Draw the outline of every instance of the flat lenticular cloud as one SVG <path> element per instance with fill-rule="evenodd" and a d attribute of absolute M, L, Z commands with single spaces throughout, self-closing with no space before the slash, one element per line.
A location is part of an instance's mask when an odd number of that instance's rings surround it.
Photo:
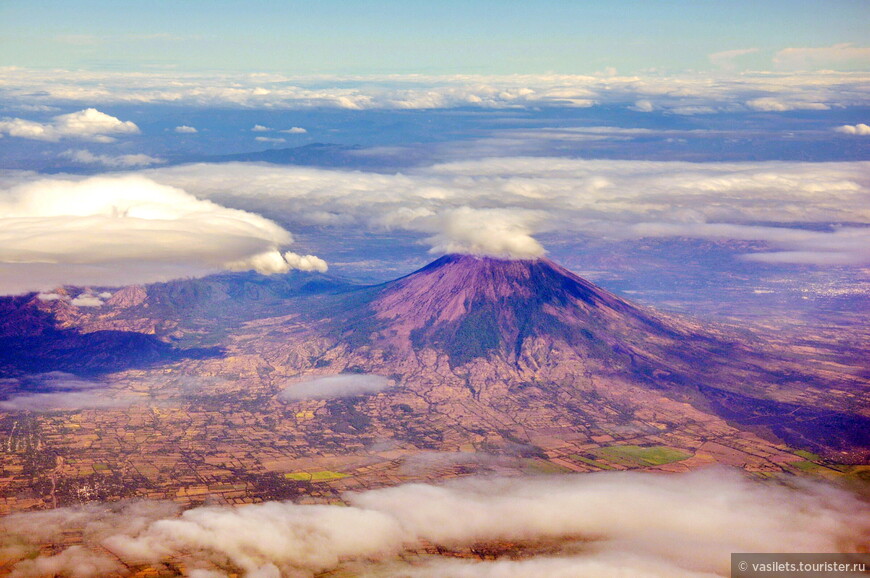
<path fill-rule="evenodd" d="M 853 70 L 865 70 L 870 63 L 870 46 L 859 46 L 852 43 L 842 43 L 825 47 L 791 47 L 783 49 L 777 52 L 773 59 L 773 63 L 778 69 L 801 70 L 822 69 Z"/>
<path fill-rule="evenodd" d="M 41 123 L 18 118 L 10 118 L 0 119 L 0 134 L 4 133 L 10 136 L 34 140 L 51 141 L 55 142 L 64 139 L 77 139 L 105 143 L 109 143 L 117 140 L 110 135 L 131 134 L 138 134 L 140 130 L 136 124 L 130 121 L 124 121 L 101 112 L 93 108 L 89 108 L 73 113 L 55 116 L 50 123 Z"/>
<path fill-rule="evenodd" d="M 19 184 L 0 193 L 0 294 L 49 289 L 64 284 L 93 285 L 117 285 L 158 281 L 184 276 L 202 275 L 225 269 L 258 271 L 266 274 L 286 272 L 292 268 L 323 270 L 326 264 L 313 256 L 302 257 L 290 252 L 290 262 L 281 254 L 280 248 L 293 242 L 290 233 L 271 221 L 253 213 L 224 207 L 213 202 L 199 199 L 178 188 L 159 184 L 138 174 L 114 177 L 98 177 L 76 180 L 45 178 Z M 85 305 L 98 306 L 99 297 L 93 296 Z"/>
<path fill-rule="evenodd" d="M 71 564 L 80 563 L 82 551 L 73 546 L 48 559 L 32 545 L 42 542 L 62 544 L 67 531 L 81 529 L 92 564 L 151 564 L 160 569 L 164 560 L 213 577 L 239 571 L 246 576 L 306 575 L 336 570 L 361 575 L 446 576 L 574 576 L 579 575 L 728 576 L 731 552 L 861 552 L 870 544 L 870 506 L 855 495 L 821 482 L 801 481 L 796 488 L 750 480 L 729 470 L 718 469 L 687 474 L 665 475 L 619 472 L 534 478 L 467 478 L 440 485 L 412 484 L 345 495 L 348 506 L 306 505 L 273 502 L 241 507 L 198 507 L 177 515 L 176 506 L 162 502 L 136 502 L 18 514 L 0 518 L 0 544 L 18 575 L 36 575 L 35 565 L 71 572 Z M 509 556 L 483 562 L 472 557 L 472 549 L 482 543 L 511 550 Z M 460 560 L 437 553 L 444 550 L 465 552 L 468 558 Z M 425 549 L 432 552 L 427 556 L 414 555 Z"/>
<path fill-rule="evenodd" d="M 383 376 L 372 374 L 340 374 L 337 375 L 312 379 L 287 385 L 279 395 L 279 398 L 288 401 L 292 401 L 312 399 L 329 399 L 377 393 L 389 387 L 395 383 Z"/>
<path fill-rule="evenodd" d="M 711 54 L 708 57 L 711 63 L 716 66 L 725 70 L 733 70 L 737 68 L 737 61 L 743 57 L 758 52 L 758 48 L 750 48 L 746 49 L 736 49 L 723 51 Z"/>

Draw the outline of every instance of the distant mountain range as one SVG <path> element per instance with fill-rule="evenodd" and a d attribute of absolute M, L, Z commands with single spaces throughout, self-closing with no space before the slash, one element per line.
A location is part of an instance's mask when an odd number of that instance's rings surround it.
<path fill-rule="evenodd" d="M 279 148 L 243 153 L 224 155 L 215 155 L 196 157 L 185 157 L 181 162 L 264 162 L 283 165 L 300 165 L 322 167 L 363 167 L 368 164 L 364 155 L 355 154 L 364 148 L 360 146 L 353 146 L 328 143 L 312 143 L 304 146 L 285 148 Z"/>

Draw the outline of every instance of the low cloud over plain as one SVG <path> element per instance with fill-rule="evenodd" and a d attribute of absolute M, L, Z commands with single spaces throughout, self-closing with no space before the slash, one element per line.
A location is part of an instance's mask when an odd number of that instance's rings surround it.
<path fill-rule="evenodd" d="M 178 516 L 178 505 L 162 502 L 132 502 L 11 515 L 0 520 L 0 544 L 13 576 L 40 576 L 51 572 L 94 577 L 113 570 L 122 574 L 143 565 L 183 564 L 193 576 L 225 576 L 234 571 L 250 577 L 307 576 L 336 569 L 354 574 L 421 576 L 518 576 L 539 575 L 728 576 L 731 552 L 855 552 L 867 547 L 870 536 L 870 507 L 856 496 L 824 483 L 803 481 L 793 487 L 753 481 L 731 471 L 719 469 L 675 476 L 621 472 L 538 478 L 466 478 L 441 485 L 412 484 L 345 495 L 348 507 L 271 502 L 235 508 L 219 506 L 194 508 Z M 39 553 L 36 543 L 62 543 L 65 533 L 80 528 L 86 545 L 66 548 L 53 555 Z M 472 559 L 470 549 L 483 544 L 504 551 L 495 560 Z M 443 551 L 466 552 L 467 558 L 438 555 L 432 545 Z"/>
<path fill-rule="evenodd" d="M 0 402 L 0 409 L 10 412 L 22 411 L 36 412 L 69 411 L 87 409 L 105 409 L 128 406 L 144 399 L 122 392 L 107 390 L 105 384 L 81 378 L 72 374 L 56 371 L 47 373 L 14 378 L 0 379 L 0 384 L 4 390 L 13 392 Z"/>
<path fill-rule="evenodd" d="M 395 383 L 383 376 L 372 374 L 340 374 L 332 376 L 320 377 L 290 384 L 285 387 L 278 397 L 283 400 L 288 401 L 315 399 L 329 399 L 377 393 L 389 387 Z"/>

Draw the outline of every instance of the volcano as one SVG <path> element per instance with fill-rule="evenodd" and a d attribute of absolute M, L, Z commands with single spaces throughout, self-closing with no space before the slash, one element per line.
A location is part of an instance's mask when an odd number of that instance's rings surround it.
<path fill-rule="evenodd" d="M 417 271 L 394 281 L 343 296 L 338 307 L 341 312 L 333 326 L 341 337 L 354 344 L 367 343 L 387 350 L 399 357 L 428 349 L 445 355 L 451 367 L 458 368 L 481 359 L 508 364 L 519 370 L 539 366 L 554 349 L 566 350 L 589 362 L 601 362 L 610 367 L 643 365 L 644 360 L 657 363 L 684 361 L 686 351 L 674 357 L 678 347 L 685 350 L 690 343 L 723 346 L 712 334 L 701 331 L 698 326 L 634 305 L 595 285 L 548 259 L 508 260 L 470 255 L 446 255 Z"/>
<path fill-rule="evenodd" d="M 616 334 L 624 336 L 644 332 L 649 339 L 673 335 L 672 331 L 647 314 L 549 260 L 511 261 L 467 255 L 447 255 L 415 273 L 389 284 L 371 304 L 377 318 L 385 323 L 382 335 L 400 347 L 410 345 L 414 350 L 431 346 L 446 352 L 454 366 L 495 353 L 515 363 L 523 356 L 527 346 L 537 339 L 562 341 L 574 347 L 603 345 L 618 351 L 620 346 Z"/>
<path fill-rule="evenodd" d="M 612 406 L 603 411 L 594 400 L 603 399 L 616 406 L 632 405 L 626 399 L 658 398 L 680 403 L 766 437 L 817 451 L 847 453 L 857 447 L 870 448 L 870 420 L 841 399 L 831 399 L 827 391 L 860 386 L 850 376 L 832 376 L 790 353 L 776 350 L 744 334 L 661 313 L 629 303 L 547 259 L 509 260 L 469 255 L 447 255 L 398 280 L 344 294 L 330 304 L 330 333 L 349 348 L 381 361 L 362 361 L 360 366 L 375 372 L 440 375 L 442 394 L 460 397 L 470 392 L 475 401 L 519 413 L 524 405 L 559 406 L 578 419 L 593 419 L 596 411 L 620 412 Z M 521 393 L 532 386 L 537 400 L 534 404 Z"/>

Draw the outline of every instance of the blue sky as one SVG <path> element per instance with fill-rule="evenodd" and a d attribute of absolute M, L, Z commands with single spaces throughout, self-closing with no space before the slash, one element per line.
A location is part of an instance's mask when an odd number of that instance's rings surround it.
<path fill-rule="evenodd" d="M 424 73 L 428 74 L 591 73 L 612 67 L 624 74 L 654 69 L 668 71 L 715 68 L 708 55 L 729 50 L 756 50 L 740 56 L 739 67 L 769 69 L 777 51 L 792 47 L 824 47 L 839 44 L 866 44 L 865 24 L 870 13 L 867 3 L 859 0 L 821 1 L 651 1 L 621 0 L 604 2 L 543 0 L 534 2 L 481 0 L 428 2 L 385 0 L 370 2 L 340 0 L 310 1 L 127 1 L 4 0 L 0 5 L 0 65 L 9 66 L 129 70 L 171 68 L 178 70 L 259 70 L 298 74 L 321 73 L 358 74 L 387 73 Z M 837 69 L 859 68 L 867 63 L 840 61 Z"/>

